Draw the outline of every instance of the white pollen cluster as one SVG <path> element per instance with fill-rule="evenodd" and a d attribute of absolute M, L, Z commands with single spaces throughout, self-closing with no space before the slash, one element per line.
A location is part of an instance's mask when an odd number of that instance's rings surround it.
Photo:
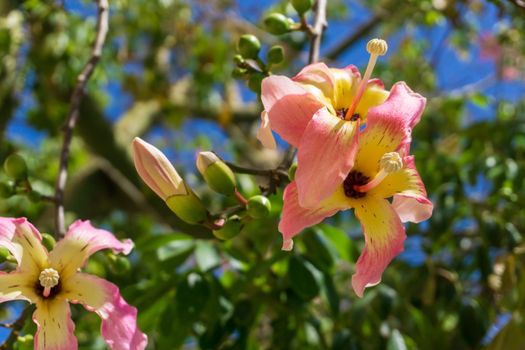
<path fill-rule="evenodd" d="M 380 39 L 376 38 L 371 40 L 367 43 L 367 51 L 372 55 L 376 55 L 381 56 L 385 55 L 388 49 L 388 46 L 385 40 Z"/>
<path fill-rule="evenodd" d="M 396 152 L 388 152 L 390 153 L 385 153 L 382 157 L 380 161 L 380 168 L 387 173 L 391 173 L 399 171 L 403 166 L 403 162 L 401 156 Z"/>
<path fill-rule="evenodd" d="M 48 268 L 41 271 L 39 278 L 40 283 L 42 287 L 47 288 L 52 288 L 59 284 L 59 280 L 60 278 L 58 273 L 55 269 L 51 268 Z"/>

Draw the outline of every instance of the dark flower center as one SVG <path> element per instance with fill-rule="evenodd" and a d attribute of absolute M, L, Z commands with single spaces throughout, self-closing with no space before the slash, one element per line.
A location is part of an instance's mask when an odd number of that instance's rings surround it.
<path fill-rule="evenodd" d="M 51 288 L 49 296 L 47 297 L 44 296 L 44 290 L 45 288 L 41 285 L 40 281 L 37 281 L 35 285 L 35 293 L 45 299 L 52 299 L 54 298 L 60 293 L 61 289 L 61 282 L 59 281 L 57 285 Z"/>
<path fill-rule="evenodd" d="M 341 108 L 336 110 L 336 114 L 339 118 L 344 120 L 347 112 L 348 112 L 348 108 Z M 359 119 L 360 117 L 359 113 L 354 113 L 349 120 L 350 121 L 355 121 Z"/>
<path fill-rule="evenodd" d="M 348 110 L 348 108 L 341 108 L 337 110 L 336 109 L 336 114 L 340 119 L 344 119 L 346 114 Z"/>
<path fill-rule="evenodd" d="M 343 183 L 344 192 L 347 197 L 356 199 L 364 197 L 366 194 L 366 192 L 360 192 L 355 190 L 353 186 L 360 186 L 364 185 L 368 182 L 370 178 L 364 175 L 360 172 L 354 170 L 349 173 L 347 177 Z"/>

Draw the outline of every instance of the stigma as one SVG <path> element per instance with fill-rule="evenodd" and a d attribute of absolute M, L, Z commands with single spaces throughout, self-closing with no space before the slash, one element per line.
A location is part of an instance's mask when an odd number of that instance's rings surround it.
<path fill-rule="evenodd" d="M 378 185 L 386 178 L 388 174 L 394 173 L 400 171 L 403 167 L 403 161 L 399 153 L 395 152 L 388 152 L 383 155 L 380 160 L 379 163 L 380 170 L 373 179 L 369 182 L 363 185 L 357 185 L 353 187 L 355 191 L 362 192 L 367 192 L 374 188 Z"/>
<path fill-rule="evenodd" d="M 371 40 L 367 44 L 367 51 L 370 55 L 370 56 L 365 73 L 359 84 L 356 94 L 351 104 L 346 113 L 345 118 L 347 120 L 351 120 L 352 116 L 353 116 L 370 78 L 376 63 L 379 56 L 385 55 L 388 50 L 388 46 L 385 40 L 380 39 L 376 38 Z"/>
<path fill-rule="evenodd" d="M 39 276 L 40 285 L 44 288 L 43 292 L 43 296 L 46 298 L 49 297 L 50 293 L 51 293 L 51 289 L 59 284 L 60 277 L 58 273 L 55 269 L 51 268 L 47 268 L 42 271 L 41 272 Z"/>

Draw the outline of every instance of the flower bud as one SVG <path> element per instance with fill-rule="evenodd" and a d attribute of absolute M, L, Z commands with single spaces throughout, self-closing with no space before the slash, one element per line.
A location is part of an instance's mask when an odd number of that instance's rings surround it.
<path fill-rule="evenodd" d="M 248 215 L 253 218 L 258 219 L 263 218 L 268 216 L 271 210 L 271 203 L 267 197 L 261 195 L 257 195 L 252 197 L 248 200 L 247 209 Z"/>
<path fill-rule="evenodd" d="M 111 271 L 117 275 L 124 275 L 128 273 L 131 269 L 131 264 L 128 258 L 122 256 L 118 256 L 114 254 L 109 254 L 109 256 L 108 257 L 111 263 L 110 266 Z"/>
<path fill-rule="evenodd" d="M 174 195 L 166 199 L 165 202 L 170 209 L 182 220 L 190 224 L 196 224 L 201 223 L 206 220 L 208 214 L 207 210 L 199 198 L 190 188 L 186 188 L 186 194 L 178 195 Z"/>
<path fill-rule="evenodd" d="M 48 251 L 52 251 L 54 248 L 56 244 L 56 241 L 52 235 L 46 233 L 42 233 L 42 243 L 44 246 Z"/>
<path fill-rule="evenodd" d="M 237 79 L 240 78 L 244 78 L 246 75 L 248 71 L 246 68 L 243 68 L 237 67 L 232 70 L 232 77 Z"/>
<path fill-rule="evenodd" d="M 16 180 L 22 180 L 27 178 L 27 166 L 25 161 L 20 155 L 16 154 L 12 154 L 7 157 L 4 163 L 4 169 L 6 174 L 10 177 Z"/>
<path fill-rule="evenodd" d="M 242 223 L 239 217 L 240 216 L 234 215 L 228 219 L 222 228 L 217 230 L 214 230 L 213 233 L 215 237 L 222 240 L 226 240 L 230 239 L 234 237 L 239 233 L 242 228 Z"/>
<path fill-rule="evenodd" d="M 264 18 L 264 23 L 268 32 L 275 35 L 279 35 L 284 34 L 290 31 L 290 22 L 287 17 L 280 13 L 273 13 Z"/>
<path fill-rule="evenodd" d="M 184 195 L 188 194 L 185 184 L 173 166 L 162 152 L 152 145 L 137 137 L 133 142 L 133 153 L 135 166 L 137 171 L 144 182 L 160 197 L 166 201 L 170 196 Z"/>
<path fill-rule="evenodd" d="M 235 177 L 232 171 L 217 155 L 212 152 L 200 152 L 197 158 L 196 164 L 199 171 L 211 189 L 219 193 L 226 195 L 233 195 L 236 187 L 236 182 Z"/>
<path fill-rule="evenodd" d="M 244 63 L 244 57 L 243 59 L 242 55 L 236 54 L 235 56 L 234 54 L 233 60 L 236 65 L 240 65 Z"/>
<path fill-rule="evenodd" d="M 299 15 L 301 15 L 303 14 L 312 8 L 314 1 L 315 0 L 293 0 L 291 1 L 292 5 Z"/>
<path fill-rule="evenodd" d="M 290 181 L 294 181 L 297 168 L 297 163 L 295 163 L 291 165 L 288 171 L 288 176 Z"/>
<path fill-rule="evenodd" d="M 250 58 L 254 59 L 257 58 L 261 45 L 257 37 L 249 34 L 245 34 L 240 37 L 237 48 L 241 55 L 246 58 Z"/>
<path fill-rule="evenodd" d="M 267 54 L 268 63 L 271 64 L 278 64 L 282 62 L 284 58 L 284 51 L 282 47 L 282 46 L 277 45 L 272 47 L 271 47 Z"/>
<path fill-rule="evenodd" d="M 10 254 L 9 250 L 3 247 L 0 247 L 0 263 L 2 263 L 6 261 L 10 255 Z"/>
<path fill-rule="evenodd" d="M 6 183 L 0 182 L 0 198 L 9 198 L 14 192 L 12 187 Z"/>

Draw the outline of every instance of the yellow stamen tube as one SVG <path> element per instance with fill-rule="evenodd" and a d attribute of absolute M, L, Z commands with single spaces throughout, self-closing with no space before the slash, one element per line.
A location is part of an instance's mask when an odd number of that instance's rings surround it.
<path fill-rule="evenodd" d="M 60 278 L 58 273 L 55 269 L 51 268 L 47 268 L 42 271 L 41 272 L 39 276 L 39 280 L 42 287 L 44 287 L 43 295 L 45 298 L 49 297 L 52 288 L 59 284 L 59 280 Z"/>
<path fill-rule="evenodd" d="M 367 83 L 370 78 L 378 57 L 385 55 L 388 49 L 388 46 L 385 40 L 380 39 L 376 38 L 371 40 L 367 43 L 367 50 L 370 56 L 366 70 L 364 75 L 360 83 L 355 97 L 345 116 L 345 120 L 350 120 L 353 115 L 362 96 L 365 90 Z"/>
<path fill-rule="evenodd" d="M 396 152 L 390 152 L 384 154 L 380 160 L 380 170 L 374 178 L 373 180 L 364 185 L 360 186 L 354 186 L 354 190 L 361 192 L 366 192 L 372 189 L 381 183 L 388 174 L 396 172 L 402 169 L 403 163 L 401 156 Z"/>

